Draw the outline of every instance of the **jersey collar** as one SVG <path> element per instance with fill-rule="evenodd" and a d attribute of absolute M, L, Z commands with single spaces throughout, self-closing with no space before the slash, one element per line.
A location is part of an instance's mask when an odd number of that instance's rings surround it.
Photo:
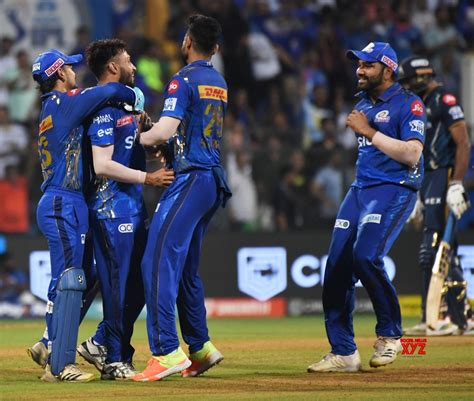
<path fill-rule="evenodd" d="M 204 59 L 202 60 L 197 60 L 187 65 L 189 66 L 187 67 L 192 66 L 198 66 L 211 67 L 213 66 L 211 62 L 211 61 Z"/>
<path fill-rule="evenodd" d="M 386 102 L 396 94 L 403 89 L 401 85 L 396 82 L 392 85 L 381 94 L 377 99 L 383 102 Z M 356 96 L 370 100 L 370 98 L 366 91 L 361 91 L 357 93 L 356 93 L 355 97 Z"/>

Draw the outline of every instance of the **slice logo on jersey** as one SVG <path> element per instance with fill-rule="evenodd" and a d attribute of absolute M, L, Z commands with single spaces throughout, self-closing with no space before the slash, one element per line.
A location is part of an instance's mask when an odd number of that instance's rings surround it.
<path fill-rule="evenodd" d="M 202 99 L 209 99 L 220 100 L 222 101 L 227 102 L 227 90 L 221 87 L 213 86 L 202 85 L 198 85 L 199 97 Z"/>
<path fill-rule="evenodd" d="M 39 127 L 39 134 L 41 134 L 47 130 L 53 128 L 53 126 L 52 115 L 49 115 L 46 117 L 40 122 Z"/>
<path fill-rule="evenodd" d="M 452 106 L 448 111 L 448 112 L 451 116 L 453 120 L 460 119 L 464 118 L 464 114 L 462 108 L 459 106 Z"/>
<path fill-rule="evenodd" d="M 179 89 L 179 81 L 177 80 L 172 80 L 168 86 L 168 94 L 171 94 L 175 92 Z"/>
<path fill-rule="evenodd" d="M 372 142 L 367 138 L 363 136 L 358 136 L 357 138 L 358 144 L 358 148 L 369 146 L 372 146 Z"/>
<path fill-rule="evenodd" d="M 350 225 L 350 222 L 348 220 L 340 219 L 336 219 L 334 228 L 348 229 Z"/>
<path fill-rule="evenodd" d="M 93 123 L 95 124 L 99 124 L 108 123 L 114 120 L 110 114 L 101 114 L 103 115 L 99 115 L 93 118 Z"/>
<path fill-rule="evenodd" d="M 80 93 L 81 89 L 77 88 L 75 89 L 73 89 L 67 92 L 68 96 L 74 96 Z"/>
<path fill-rule="evenodd" d="M 121 233 L 133 233 L 133 224 L 131 223 L 123 223 L 125 224 L 120 224 L 118 227 L 118 231 Z"/>
<path fill-rule="evenodd" d="M 135 121 L 134 120 L 133 116 L 129 115 L 121 117 L 117 120 L 116 127 L 119 128 L 126 125 L 131 124 Z"/>
<path fill-rule="evenodd" d="M 60 69 L 64 64 L 64 60 L 63 60 L 60 58 L 58 58 L 49 68 L 45 70 L 45 74 L 49 77 L 50 77 Z"/>
<path fill-rule="evenodd" d="M 451 106 L 456 104 L 457 102 L 457 100 L 455 96 L 451 94 L 446 94 L 442 97 L 442 101 L 446 104 Z"/>
<path fill-rule="evenodd" d="M 384 123 L 388 123 L 390 121 L 389 110 L 382 110 L 376 114 L 374 118 L 374 122 Z"/>
<path fill-rule="evenodd" d="M 173 97 L 175 98 L 169 98 L 165 100 L 164 104 L 163 111 L 174 111 L 176 107 L 177 102 L 177 98 Z"/>
<path fill-rule="evenodd" d="M 380 214 L 368 214 L 363 217 L 361 221 L 361 225 L 368 224 L 366 223 L 380 224 L 382 215 Z"/>
<path fill-rule="evenodd" d="M 424 131 L 425 127 L 424 122 L 421 120 L 413 120 L 409 122 L 410 127 L 410 131 L 414 132 L 418 132 L 420 135 L 424 135 Z"/>
<path fill-rule="evenodd" d="M 422 116 L 424 113 L 424 107 L 421 101 L 417 100 L 414 100 L 411 105 L 410 107 L 412 114 L 416 115 L 417 116 Z"/>

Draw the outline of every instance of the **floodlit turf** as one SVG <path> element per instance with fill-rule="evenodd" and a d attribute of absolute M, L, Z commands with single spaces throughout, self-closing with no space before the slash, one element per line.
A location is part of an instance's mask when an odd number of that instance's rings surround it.
<path fill-rule="evenodd" d="M 185 379 L 175 375 L 160 382 L 148 383 L 97 381 L 83 384 L 67 383 L 42 383 L 38 378 L 42 372 L 28 357 L 25 350 L 36 341 L 43 329 L 42 321 L 1 321 L 0 348 L 0 400 L 76 400 L 194 400 L 198 401 L 213 400 L 400 400 L 408 401 L 419 400 L 474 400 L 474 337 L 460 337 L 428 338 L 425 356 L 400 356 L 395 363 L 385 368 L 371 369 L 368 365 L 374 339 L 373 330 L 374 318 L 358 314 L 355 318 L 355 329 L 364 369 L 363 373 L 345 374 L 306 374 L 306 367 L 319 359 L 328 349 L 322 317 L 249 320 L 210 320 L 209 325 L 214 343 L 225 356 L 224 361 L 201 377 Z M 148 346 L 144 321 L 138 321 L 134 341 L 137 368 L 142 369 L 149 357 Z M 93 332 L 96 322 L 86 321 L 81 328 L 80 337 L 81 342 Z M 94 368 L 78 357 L 78 361 L 85 370 L 95 372 Z M 405 319 L 406 326 L 416 323 L 415 319 Z"/>

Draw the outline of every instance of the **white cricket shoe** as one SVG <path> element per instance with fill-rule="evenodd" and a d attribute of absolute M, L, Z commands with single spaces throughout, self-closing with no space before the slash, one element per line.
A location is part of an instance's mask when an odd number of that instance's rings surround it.
<path fill-rule="evenodd" d="M 106 362 L 107 354 L 107 349 L 105 346 L 95 343 L 92 337 L 90 338 L 78 346 L 77 349 L 78 354 L 82 356 L 88 363 L 92 364 L 96 367 L 99 372 L 103 371 Z"/>
<path fill-rule="evenodd" d="M 41 341 L 36 343 L 31 347 L 27 349 L 27 353 L 33 361 L 44 369 L 46 367 L 48 358 L 48 350 L 46 346 Z"/>
<path fill-rule="evenodd" d="M 346 356 L 329 353 L 319 362 L 313 364 L 308 367 L 307 370 L 309 373 L 330 372 L 356 372 L 361 370 L 361 362 L 360 355 L 357 349 L 353 354 Z"/>
<path fill-rule="evenodd" d="M 404 330 L 403 329 L 403 334 L 407 336 L 425 336 L 426 334 L 427 326 L 425 322 L 421 322 L 411 327 Z"/>
<path fill-rule="evenodd" d="M 76 364 L 69 364 L 64 367 L 60 374 L 56 376 L 52 374 L 51 370 L 50 365 L 46 365 L 45 372 L 41 378 L 42 381 L 49 382 L 62 382 L 89 382 L 95 379 L 93 374 L 81 371 Z"/>
<path fill-rule="evenodd" d="M 113 362 L 105 365 L 101 374 L 101 380 L 125 380 L 130 379 L 138 373 L 132 364 L 128 363 L 120 362 Z"/>
<path fill-rule="evenodd" d="M 426 332 L 426 336 L 446 336 L 456 334 L 458 331 L 458 326 L 452 323 L 448 316 L 446 318 L 442 320 L 438 320 L 438 321 L 434 330 L 429 327 L 427 327 Z"/>
<path fill-rule="evenodd" d="M 402 350 L 401 342 L 400 339 L 393 338 L 389 337 L 378 337 L 374 345 L 375 352 L 369 362 L 370 366 L 375 368 L 387 365 L 393 363 L 397 356 Z"/>

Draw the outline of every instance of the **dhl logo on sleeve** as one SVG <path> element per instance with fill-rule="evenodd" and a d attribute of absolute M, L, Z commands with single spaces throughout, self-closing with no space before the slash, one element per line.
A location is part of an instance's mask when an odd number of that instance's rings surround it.
<path fill-rule="evenodd" d="M 41 134 L 47 130 L 53 128 L 52 115 L 49 115 L 46 117 L 40 122 L 39 127 L 39 134 Z"/>
<path fill-rule="evenodd" d="M 227 103 L 227 90 L 223 88 L 215 86 L 199 85 L 198 84 L 199 97 L 202 99 L 212 99 L 219 100 L 223 101 Z"/>

